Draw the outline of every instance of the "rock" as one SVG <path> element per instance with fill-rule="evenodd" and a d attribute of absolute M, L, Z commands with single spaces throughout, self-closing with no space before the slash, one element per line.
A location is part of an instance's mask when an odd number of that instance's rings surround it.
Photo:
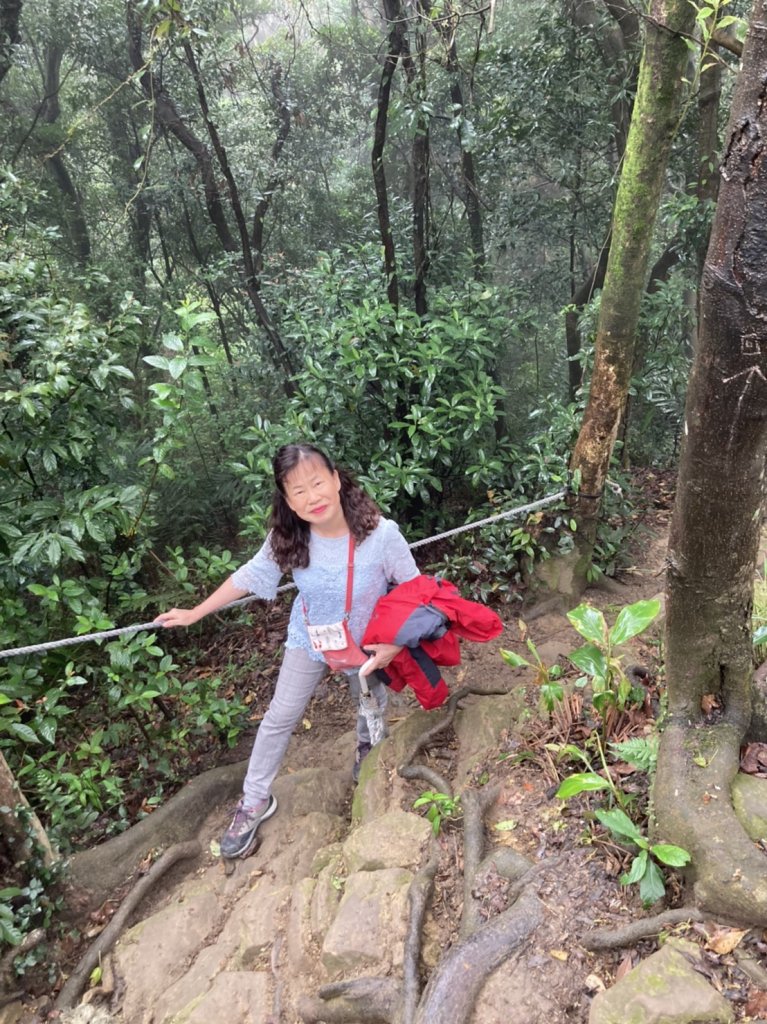
<path fill-rule="evenodd" d="M 460 790 L 467 782 L 473 769 L 487 757 L 488 752 L 499 747 L 503 734 L 514 727 L 524 706 L 522 695 L 517 691 L 506 695 L 493 697 L 474 697 L 467 706 L 456 714 L 454 721 L 454 727 L 460 746 L 460 759 L 456 769 L 456 791 Z"/>
<path fill-rule="evenodd" d="M 160 995 L 185 973 L 189 961 L 219 929 L 225 917 L 225 912 L 216 893 L 210 889 L 193 894 L 187 893 L 182 901 L 173 902 L 156 914 L 133 927 L 120 939 L 115 952 L 118 974 L 125 980 L 126 990 L 123 1012 L 124 1019 L 132 1024 L 141 1024 L 147 1012 L 154 1006 Z"/>
<path fill-rule="evenodd" d="M 298 818 L 314 812 L 321 812 L 331 815 L 342 815 L 352 785 L 350 772 L 331 770 L 323 767 L 306 769 L 278 777 L 273 787 L 280 806 L 280 814 L 286 818 Z"/>
<path fill-rule="evenodd" d="M 226 972 L 217 976 L 208 992 L 173 1017 L 167 1024 L 210 1024 L 224 1020 L 229 1024 L 265 1024 L 274 1019 L 272 1015 L 272 1001 L 269 995 L 269 974 L 262 972 Z"/>
<path fill-rule="evenodd" d="M 414 875 L 410 872 L 399 867 L 377 871 L 367 871 L 350 875 L 346 880 L 343 896 L 337 913 L 325 937 L 321 956 L 322 964 L 331 975 L 346 977 L 361 970 L 375 974 L 385 974 L 402 962 L 402 948 L 407 926 L 407 894 Z"/>
<path fill-rule="evenodd" d="M 231 912 L 217 944 L 235 947 L 235 953 L 230 957 L 228 966 L 234 970 L 257 971 L 268 967 L 272 946 L 279 929 L 279 923 L 289 904 L 291 891 L 286 885 L 274 889 L 272 880 L 265 875 L 250 892 L 240 898 Z"/>
<path fill-rule="evenodd" d="M 341 854 L 327 864 L 318 875 L 316 885 L 312 895 L 309 923 L 312 937 L 317 944 L 321 945 L 332 923 L 342 896 L 346 880 L 346 871 Z"/>
<path fill-rule="evenodd" d="M 343 845 L 344 860 L 350 873 L 396 867 L 416 868 L 421 862 L 424 845 L 431 839 L 432 831 L 430 824 L 426 819 L 408 812 L 394 810 L 355 830 Z"/>
<path fill-rule="evenodd" d="M 732 793 L 733 805 L 737 816 L 750 838 L 755 841 L 767 839 L 767 786 L 764 779 L 742 773 L 738 773 L 732 783 Z"/>
<path fill-rule="evenodd" d="M 660 950 L 643 961 L 610 989 L 596 994 L 590 1009 L 589 1024 L 704 1024 L 710 1022 L 728 1024 L 735 1019 L 731 1006 L 695 969 L 694 964 L 700 961 L 700 949 L 694 944 L 684 940 L 669 940 Z"/>
<path fill-rule="evenodd" d="M 23 1024 L 24 1018 L 26 1013 L 25 1008 L 20 1001 L 13 1001 L 0 1009 L 0 1024 Z"/>

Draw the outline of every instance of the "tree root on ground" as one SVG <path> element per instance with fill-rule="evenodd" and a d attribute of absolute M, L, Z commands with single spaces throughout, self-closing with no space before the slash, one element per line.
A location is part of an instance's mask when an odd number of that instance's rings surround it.
<path fill-rule="evenodd" d="M 87 983 L 91 973 L 98 964 L 101 957 L 110 950 L 119 937 L 129 917 L 147 893 L 166 872 L 178 861 L 198 856 L 203 850 L 197 839 L 170 847 L 152 866 L 148 872 L 133 888 L 109 923 L 92 944 L 63 987 L 54 1005 L 57 1010 L 69 1009 L 75 1005 Z"/>
<path fill-rule="evenodd" d="M 684 847 L 691 855 L 690 874 L 694 881 L 695 903 L 709 916 L 767 927 L 767 859 L 764 853 L 746 833 L 734 810 L 731 797 L 732 785 L 739 769 L 739 748 L 741 733 L 733 724 L 723 721 L 713 725 L 689 726 L 671 722 L 661 738 L 654 792 L 654 807 L 662 840 Z"/>
<path fill-rule="evenodd" d="M 452 724 L 459 701 L 469 695 L 490 696 L 504 696 L 509 694 L 508 688 L 480 688 L 467 685 L 453 693 L 448 700 L 446 714 L 433 726 L 421 733 L 407 753 L 397 773 L 404 777 L 411 777 L 403 775 L 402 769 L 412 765 L 418 753 L 428 745 L 435 737 L 448 728 Z M 450 793 L 450 789 L 440 791 Z"/>
<path fill-rule="evenodd" d="M 688 921 L 701 922 L 704 918 L 703 912 L 694 907 L 683 907 L 664 911 L 652 917 L 643 919 L 612 929 L 596 929 L 585 934 L 580 940 L 583 947 L 592 952 L 604 951 L 632 945 L 638 941 L 658 934 L 665 928 Z"/>
<path fill-rule="evenodd" d="M 521 944 L 543 921 L 543 906 L 531 887 L 527 886 L 513 905 L 449 949 L 433 972 L 425 989 L 415 1019 L 415 1024 L 467 1024 L 472 1015 L 477 997 L 488 978 Z"/>
<path fill-rule="evenodd" d="M 464 822 L 464 897 L 460 936 L 465 938 L 472 934 L 481 924 L 479 903 L 473 895 L 478 871 L 484 851 L 484 814 L 497 798 L 500 791 L 500 783 L 478 790 L 468 790 L 464 792 L 462 799 Z"/>
<path fill-rule="evenodd" d="M 72 857 L 69 866 L 70 891 L 67 901 L 69 911 L 79 917 L 98 906 L 115 892 L 132 874 L 152 849 L 193 839 L 197 836 L 201 823 L 212 810 L 236 798 L 240 794 L 247 761 L 223 766 L 203 773 L 188 783 L 165 804 L 117 837 Z"/>
<path fill-rule="evenodd" d="M 403 979 L 401 1001 L 401 1024 L 412 1024 L 420 995 L 419 963 L 423 923 L 439 861 L 439 854 L 435 852 L 427 864 L 418 871 L 410 886 L 408 894 L 409 914 L 408 929 L 404 945 L 403 960 Z"/>
<path fill-rule="evenodd" d="M 10 991 L 10 986 L 12 979 L 14 962 L 17 957 L 26 953 L 37 947 L 46 937 L 45 929 L 35 929 L 24 937 L 20 943 L 7 951 L 0 959 L 0 1008 L 13 1001 L 24 994 L 20 991 Z"/>
<path fill-rule="evenodd" d="M 380 1024 L 393 1024 L 399 996 L 399 984 L 392 978 L 360 978 L 352 981 L 323 986 L 319 991 L 319 997 L 303 996 L 298 1003 L 298 1012 L 305 1024 Z"/>

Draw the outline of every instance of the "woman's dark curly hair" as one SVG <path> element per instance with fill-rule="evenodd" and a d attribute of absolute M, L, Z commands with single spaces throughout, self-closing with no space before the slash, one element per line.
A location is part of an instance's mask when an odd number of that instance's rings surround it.
<path fill-rule="evenodd" d="M 337 471 L 341 482 L 340 499 L 345 519 L 358 546 L 375 529 L 381 517 L 379 508 L 346 470 L 337 468 L 325 453 L 313 445 L 306 443 L 284 445 L 279 449 L 273 458 L 273 469 L 276 488 L 274 495 L 270 524 L 272 549 L 275 560 L 282 571 L 286 572 L 296 568 L 306 568 L 309 564 L 310 525 L 295 514 L 287 503 L 284 492 L 286 477 L 302 459 L 319 459 L 330 473 Z"/>

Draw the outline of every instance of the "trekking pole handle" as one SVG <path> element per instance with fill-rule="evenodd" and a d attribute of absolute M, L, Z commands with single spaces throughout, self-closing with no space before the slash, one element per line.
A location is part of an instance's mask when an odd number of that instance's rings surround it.
<path fill-rule="evenodd" d="M 367 675 L 370 673 L 372 665 L 375 659 L 373 655 L 359 668 L 358 673 L 360 681 L 360 686 L 363 694 L 369 695 L 370 691 L 367 682 Z"/>

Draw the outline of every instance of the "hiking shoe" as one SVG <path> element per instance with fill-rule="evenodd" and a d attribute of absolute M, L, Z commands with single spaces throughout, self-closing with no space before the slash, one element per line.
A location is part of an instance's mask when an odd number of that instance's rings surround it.
<path fill-rule="evenodd" d="M 357 782 L 359 778 L 362 762 L 372 749 L 372 745 L 368 742 L 360 742 L 357 746 L 355 755 L 355 759 L 352 771 L 353 780 Z"/>
<path fill-rule="evenodd" d="M 277 800 L 271 794 L 267 800 L 261 801 L 252 807 L 246 806 L 242 799 L 238 804 L 233 818 L 220 843 L 221 856 L 229 859 L 247 856 L 255 842 L 257 829 L 262 822 L 273 815 L 277 809 Z"/>

